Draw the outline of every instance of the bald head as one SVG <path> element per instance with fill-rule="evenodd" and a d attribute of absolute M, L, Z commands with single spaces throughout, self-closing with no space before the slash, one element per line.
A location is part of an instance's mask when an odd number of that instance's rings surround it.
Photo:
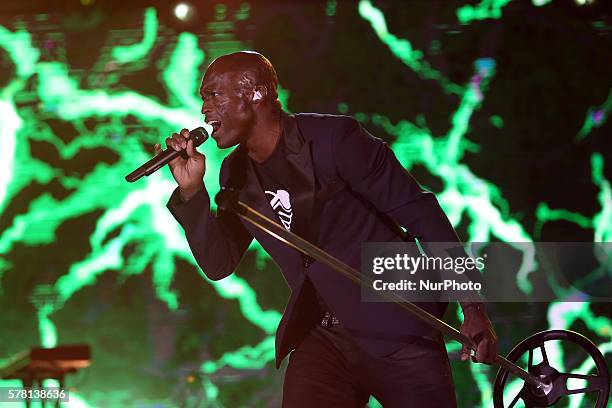
<path fill-rule="evenodd" d="M 211 63 L 206 72 L 205 77 L 215 74 L 235 73 L 238 80 L 238 85 L 246 91 L 250 91 L 256 89 L 262 89 L 264 100 L 268 106 L 276 110 L 280 110 L 281 106 L 278 97 L 277 89 L 278 85 L 278 78 L 275 70 L 270 61 L 261 54 L 253 51 L 241 51 L 218 57 Z"/>

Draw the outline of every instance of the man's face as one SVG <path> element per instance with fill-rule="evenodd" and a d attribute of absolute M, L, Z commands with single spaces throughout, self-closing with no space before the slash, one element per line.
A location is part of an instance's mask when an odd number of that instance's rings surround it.
<path fill-rule="evenodd" d="M 212 137 L 216 142 L 219 148 L 227 148 L 243 142 L 247 139 L 252 130 L 254 122 L 254 114 L 252 105 L 244 93 L 239 81 L 241 73 L 234 71 L 217 72 L 211 67 L 205 74 L 200 91 L 203 101 L 202 112 L 205 116 L 206 122 L 214 127 Z"/>

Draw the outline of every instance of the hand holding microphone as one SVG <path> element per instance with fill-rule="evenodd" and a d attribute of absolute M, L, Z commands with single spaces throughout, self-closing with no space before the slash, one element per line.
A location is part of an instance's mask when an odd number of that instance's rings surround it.
<path fill-rule="evenodd" d="M 168 147 L 164 152 L 159 144 L 154 145 L 157 156 L 138 168 L 133 172 L 126 176 L 126 180 L 130 182 L 136 181 L 144 175 L 148 176 L 163 166 L 168 163 L 173 175 L 179 186 L 181 197 L 185 202 L 203 188 L 203 177 L 205 170 L 205 156 L 194 149 L 208 138 L 208 134 L 204 128 L 200 127 L 189 132 L 187 129 L 182 129 L 179 133 L 175 133 L 170 137 L 165 140 Z"/>

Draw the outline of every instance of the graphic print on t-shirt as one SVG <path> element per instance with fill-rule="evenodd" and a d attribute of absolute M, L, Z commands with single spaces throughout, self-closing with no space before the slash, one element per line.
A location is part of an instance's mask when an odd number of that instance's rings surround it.
<path fill-rule="evenodd" d="M 266 195 L 270 196 L 270 204 L 273 209 L 276 213 L 282 224 L 287 230 L 290 230 L 293 213 L 292 210 L 289 193 L 285 190 L 280 189 L 275 192 L 267 190 L 265 192 Z"/>

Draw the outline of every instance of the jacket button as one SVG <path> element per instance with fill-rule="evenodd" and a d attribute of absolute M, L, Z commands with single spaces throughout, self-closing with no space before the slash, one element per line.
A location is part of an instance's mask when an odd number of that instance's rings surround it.
<path fill-rule="evenodd" d="M 314 261 L 314 259 L 308 256 L 304 256 L 303 263 L 304 268 L 308 268 Z"/>

